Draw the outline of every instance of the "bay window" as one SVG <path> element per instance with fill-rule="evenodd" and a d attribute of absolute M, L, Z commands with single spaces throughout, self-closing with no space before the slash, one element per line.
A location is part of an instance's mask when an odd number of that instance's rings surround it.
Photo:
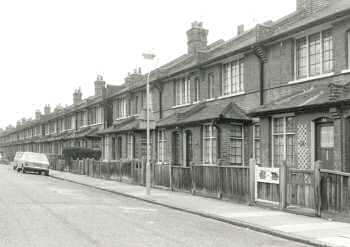
<path fill-rule="evenodd" d="M 254 125 L 253 140 L 253 145 L 254 157 L 257 163 L 257 164 L 261 164 L 261 129 L 260 125 Z"/>
<path fill-rule="evenodd" d="M 234 61 L 223 65 L 223 80 L 222 91 L 223 95 L 233 95 L 235 94 L 244 92 L 244 88 L 243 84 L 244 78 L 244 63 L 243 59 L 239 59 L 241 60 Z"/>
<path fill-rule="evenodd" d="M 316 33 L 296 40 L 295 46 L 295 50 L 296 58 L 295 56 L 296 68 L 295 67 L 296 74 L 296 79 L 301 79 L 321 75 L 327 73 L 333 72 L 333 39 L 331 30 L 327 30 L 322 32 Z"/>
<path fill-rule="evenodd" d="M 214 164 L 216 163 L 217 143 L 217 131 L 215 126 L 211 125 L 204 125 L 203 128 L 203 163 L 206 164 Z"/>
<path fill-rule="evenodd" d="M 240 125 L 233 125 L 230 132 L 230 161 L 235 165 L 242 165 L 243 161 L 243 127 Z"/>
<path fill-rule="evenodd" d="M 164 129 L 158 131 L 158 162 L 165 162 L 167 160 L 166 149 L 167 140 L 166 137 L 166 133 Z"/>
<path fill-rule="evenodd" d="M 274 167 L 278 167 L 282 164 L 283 160 L 286 160 L 288 166 L 293 166 L 295 158 L 294 148 L 295 144 L 295 122 L 294 117 L 280 117 L 278 118 L 273 118 L 272 125 L 272 130 L 273 164 Z"/>
<path fill-rule="evenodd" d="M 131 160 L 134 158 L 134 135 L 130 133 L 127 136 L 127 157 L 130 161 Z"/>

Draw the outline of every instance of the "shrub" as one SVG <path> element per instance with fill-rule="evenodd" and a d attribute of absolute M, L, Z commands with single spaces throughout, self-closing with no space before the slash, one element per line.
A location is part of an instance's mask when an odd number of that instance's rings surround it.
<path fill-rule="evenodd" d="M 77 147 L 67 147 L 62 150 L 62 155 L 66 161 L 67 160 L 74 159 L 72 160 L 81 159 L 92 158 L 96 160 L 99 160 L 101 157 L 101 151 L 92 149 Z"/>

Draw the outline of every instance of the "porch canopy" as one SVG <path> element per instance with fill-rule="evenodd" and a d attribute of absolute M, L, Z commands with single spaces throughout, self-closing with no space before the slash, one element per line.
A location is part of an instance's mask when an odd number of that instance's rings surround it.
<path fill-rule="evenodd" d="M 194 105 L 189 108 L 184 109 L 172 114 L 165 118 L 158 121 L 157 123 L 157 127 L 176 126 L 194 123 L 198 123 L 218 119 L 224 119 L 240 121 L 250 121 L 250 119 L 243 110 L 239 107 L 230 99 L 228 100 L 223 100 L 208 102 L 202 102 Z"/>
<path fill-rule="evenodd" d="M 108 128 L 100 131 L 96 134 L 101 135 L 116 133 L 120 133 L 134 131 L 141 130 L 145 131 L 147 126 L 146 125 L 146 119 L 137 116 L 133 116 L 122 120 L 120 120 Z M 155 128 L 155 124 L 154 120 L 150 120 L 150 129 L 154 129 Z"/>
<path fill-rule="evenodd" d="M 314 86 L 294 92 L 290 94 L 279 98 L 257 108 L 253 110 L 248 114 L 251 116 L 262 116 L 272 114 L 286 113 L 302 111 L 308 110 L 309 111 L 317 110 L 318 111 L 322 108 L 326 108 L 349 104 L 350 104 L 350 92 L 349 83 L 330 83 L 328 84 Z"/>
<path fill-rule="evenodd" d="M 65 137 L 64 140 L 80 138 L 91 137 L 100 137 L 97 134 L 97 133 L 99 129 L 98 127 L 87 127 L 76 131 Z"/>

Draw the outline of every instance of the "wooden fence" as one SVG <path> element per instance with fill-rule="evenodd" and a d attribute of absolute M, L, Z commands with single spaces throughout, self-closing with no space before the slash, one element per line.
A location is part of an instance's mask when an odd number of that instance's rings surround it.
<path fill-rule="evenodd" d="M 350 213 L 350 173 L 340 172 L 320 169 L 321 163 L 316 161 L 314 170 L 303 170 L 286 167 L 285 163 L 279 168 L 258 167 L 253 159 L 249 167 L 241 166 L 193 165 L 189 167 L 151 163 L 151 180 L 152 186 L 166 188 L 172 190 L 190 192 L 194 194 L 210 196 L 220 198 L 225 198 L 254 203 L 260 201 L 279 205 L 281 209 L 292 207 L 306 208 L 315 210 L 316 215 L 323 213 Z M 57 160 L 50 166 L 54 169 L 105 179 L 113 180 L 141 185 L 145 185 L 146 177 L 146 164 L 145 160 L 120 161 L 106 162 L 87 159 L 85 160 L 72 160 L 69 164 L 65 164 L 64 160 Z"/>
<path fill-rule="evenodd" d="M 326 213 L 345 213 L 350 214 L 350 173 L 339 172 L 323 169 L 321 169 L 321 184 L 320 188 L 321 198 L 321 210 Z"/>

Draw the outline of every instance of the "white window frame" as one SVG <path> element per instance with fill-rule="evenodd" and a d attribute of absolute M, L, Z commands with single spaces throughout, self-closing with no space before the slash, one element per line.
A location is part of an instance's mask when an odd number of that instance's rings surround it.
<path fill-rule="evenodd" d="M 134 159 L 134 134 L 132 133 L 128 133 L 127 136 L 127 158 L 130 160 Z"/>
<path fill-rule="evenodd" d="M 257 164 L 261 164 L 262 163 L 261 158 L 262 158 L 261 155 L 261 141 L 262 137 L 261 135 L 262 131 L 261 130 L 262 130 L 261 125 L 262 124 L 258 123 L 254 125 L 253 126 L 253 158 L 256 160 Z M 259 141 L 260 143 L 260 155 L 259 153 L 260 158 L 260 162 L 259 163 L 256 157 L 256 141 Z M 258 125 L 260 129 L 260 137 L 256 137 L 256 128 Z"/>
<path fill-rule="evenodd" d="M 183 78 L 182 78 L 175 81 L 175 106 L 180 106 L 190 104 L 190 84 L 191 80 L 188 78 L 189 79 Z"/>
<path fill-rule="evenodd" d="M 295 116 L 293 115 L 285 115 L 281 116 L 276 116 L 272 117 L 272 121 L 271 128 L 272 128 L 271 132 L 272 138 L 271 137 L 272 149 L 271 147 L 272 153 L 272 158 L 271 156 L 272 163 L 272 167 L 278 167 L 280 166 L 275 166 L 274 153 L 275 153 L 274 146 L 274 136 L 281 135 L 283 136 L 283 144 L 284 142 L 283 149 L 283 160 L 287 161 L 287 136 L 290 135 L 296 136 L 296 132 L 287 132 L 287 128 L 286 119 L 289 117 L 293 117 L 295 122 Z M 281 133 L 274 133 L 274 120 L 281 118 L 283 119 L 283 132 Z"/>
<path fill-rule="evenodd" d="M 166 146 L 167 144 L 166 133 L 165 129 L 160 129 L 159 128 L 157 137 L 158 141 L 158 148 L 157 157 L 158 163 L 165 163 L 166 161 Z"/>
<path fill-rule="evenodd" d="M 230 137 L 230 144 L 232 145 L 231 141 L 234 140 L 241 140 L 242 144 L 241 149 L 241 164 L 242 166 L 246 165 L 244 163 L 244 128 L 243 124 L 236 123 L 232 123 L 231 126 L 231 127 L 238 126 L 241 128 L 241 137 L 235 137 L 231 135 L 230 135 L 229 139 Z M 233 162 L 232 162 L 231 155 L 230 153 L 230 161 L 231 163 L 236 164 L 238 164 Z"/>
<path fill-rule="evenodd" d="M 329 74 L 333 74 L 334 72 L 334 42 L 333 33 L 331 28 L 328 28 L 323 30 L 308 34 L 308 35 L 295 38 L 294 43 L 294 80 L 297 81 L 302 81 L 320 77 L 326 76 Z M 320 72 L 319 74 L 310 76 L 310 42 L 309 37 L 315 35 L 319 33 L 320 41 Z M 332 70 L 329 72 L 324 72 L 324 46 L 323 33 L 328 31 L 331 31 L 332 41 L 333 62 L 332 66 Z M 297 41 L 302 39 L 306 39 L 306 45 L 307 49 L 306 54 L 307 52 L 306 59 L 306 77 L 298 77 L 298 69 L 297 48 Z"/>
<path fill-rule="evenodd" d="M 222 79 L 223 77 L 221 88 L 222 93 L 221 97 L 225 97 L 237 95 L 244 93 L 244 66 L 245 62 L 243 58 L 240 59 L 236 60 L 235 60 L 231 62 L 223 64 Z M 237 76 L 238 80 L 234 85 L 233 70 L 233 66 L 237 66 L 238 75 Z"/>
<path fill-rule="evenodd" d="M 216 151 L 216 158 L 217 156 L 217 147 L 218 143 L 217 136 L 217 127 L 212 124 L 207 124 L 203 125 L 203 132 L 202 141 L 203 145 L 202 150 L 203 155 L 202 160 L 204 164 L 209 165 L 215 165 L 216 163 L 216 159 L 214 162 L 213 157 L 213 139 L 217 140 L 216 141 L 216 148 L 215 153 Z M 205 163 L 205 139 L 208 139 L 209 141 L 209 163 Z M 205 135 L 205 128 L 208 127 L 209 127 L 209 135 L 207 138 Z M 213 128 L 216 128 L 216 132 L 215 130 L 216 135 L 214 137 L 213 132 Z"/>

